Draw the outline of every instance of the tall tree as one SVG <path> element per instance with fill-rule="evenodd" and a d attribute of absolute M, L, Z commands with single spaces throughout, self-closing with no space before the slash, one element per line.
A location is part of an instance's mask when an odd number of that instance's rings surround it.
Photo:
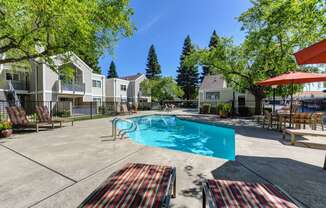
<path fill-rule="evenodd" d="M 198 74 L 198 68 L 199 67 L 194 64 L 187 64 L 185 63 L 185 59 L 195 51 L 193 44 L 192 44 L 190 36 L 188 35 L 185 40 L 184 43 L 182 53 L 180 59 L 180 65 L 177 71 L 177 82 L 184 92 L 183 98 L 188 100 L 193 99 L 195 99 L 197 95 L 198 81 L 199 72 Z"/>
<path fill-rule="evenodd" d="M 146 71 L 146 76 L 148 79 L 152 79 L 159 78 L 161 75 L 161 67 L 158 61 L 158 59 L 154 45 L 151 45 L 149 51 L 147 60 Z"/>
<path fill-rule="evenodd" d="M 81 56 L 90 57 L 88 63 L 93 67 L 96 65 L 93 57 L 98 57 L 98 54 L 93 54 L 94 50 L 102 52 L 106 49 L 110 49 L 119 37 L 130 36 L 133 30 L 133 26 L 130 22 L 130 17 L 133 13 L 129 6 L 128 0 L 112 0 L 84 1 L 74 0 L 68 1 L 63 4 L 61 0 L 54 0 L 50 1 L 44 0 L 27 0 L 23 1 L 19 0 L 8 0 L 0 2 L 0 54 L 7 55 L 0 60 L 0 64 L 10 63 L 39 58 L 45 61 L 55 69 L 55 64 L 53 64 L 52 56 L 58 54 L 68 54 L 72 51 Z"/>
<path fill-rule="evenodd" d="M 271 89 L 258 86 L 256 83 L 267 78 L 289 71 L 296 70 L 311 70 L 308 68 L 299 68 L 294 60 L 293 53 L 299 49 L 325 38 L 326 30 L 324 26 L 326 20 L 325 9 L 326 4 L 324 0 L 304 0 L 300 1 L 290 0 L 282 0 L 278 1 L 266 0 L 253 0 L 253 7 L 249 9 L 240 16 L 239 20 L 243 25 L 242 29 L 247 33 L 245 40 L 240 46 L 236 46 L 229 40 L 223 41 L 223 50 L 224 56 L 219 57 L 214 55 L 220 53 L 220 49 L 209 50 L 203 49 L 198 52 L 190 59 L 189 63 L 193 65 L 193 60 L 196 60 L 203 65 L 208 65 L 213 67 L 218 73 L 222 73 L 229 83 L 236 89 L 249 92 L 255 96 L 255 110 L 258 115 L 261 111 L 261 104 L 262 100 Z"/>
<path fill-rule="evenodd" d="M 173 100 L 176 98 L 181 97 L 183 96 L 183 92 L 181 88 L 175 82 L 172 77 L 161 77 L 163 78 L 151 79 L 147 79 L 142 82 L 141 83 L 141 90 L 143 94 L 144 95 L 151 96 L 153 101 L 157 101 L 160 102 L 164 100 Z"/>
<path fill-rule="evenodd" d="M 118 76 L 116 69 L 116 65 L 115 65 L 114 61 L 111 61 L 111 62 L 108 73 L 107 78 L 117 78 Z"/>
<path fill-rule="evenodd" d="M 216 49 L 219 45 L 219 37 L 216 32 L 215 30 L 214 30 L 210 39 L 209 45 L 209 49 Z M 208 66 L 203 66 L 202 69 L 201 77 L 200 78 L 201 83 L 206 75 L 210 75 L 214 74 L 214 69 L 212 67 Z"/>

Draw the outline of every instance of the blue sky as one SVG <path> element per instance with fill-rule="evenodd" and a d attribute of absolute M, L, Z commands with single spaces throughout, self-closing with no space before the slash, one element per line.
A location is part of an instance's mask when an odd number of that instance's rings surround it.
<path fill-rule="evenodd" d="M 233 37 L 236 44 L 241 43 L 244 37 L 244 33 L 240 30 L 241 26 L 236 19 L 243 12 L 250 8 L 251 4 L 248 0 L 131 0 L 131 6 L 134 10 L 134 15 L 131 19 L 137 28 L 133 36 L 129 38 L 121 39 L 117 44 L 114 51 L 114 55 L 105 54 L 100 60 L 99 64 L 102 69 L 102 73 L 106 75 L 112 58 L 116 63 L 118 75 L 123 76 L 139 73 L 145 73 L 148 50 L 151 44 L 154 44 L 162 70 L 163 76 L 171 76 L 175 77 L 183 44 L 185 37 L 189 34 L 194 44 L 200 47 L 207 47 L 210 37 L 214 29 L 217 31 L 218 35 L 222 36 Z"/>

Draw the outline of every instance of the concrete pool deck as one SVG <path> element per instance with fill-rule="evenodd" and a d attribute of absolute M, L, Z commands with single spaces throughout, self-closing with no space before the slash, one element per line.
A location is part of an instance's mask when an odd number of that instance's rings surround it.
<path fill-rule="evenodd" d="M 326 171 L 322 170 L 325 154 L 325 150 L 314 149 L 289 145 L 281 140 L 281 133 L 256 127 L 249 121 L 242 119 L 223 121 L 235 124 L 236 136 L 236 161 L 230 161 L 160 148 L 148 147 L 134 143 L 128 139 L 112 141 L 111 132 L 111 118 L 98 119 L 76 122 L 74 126 L 67 125 L 63 128 L 35 133 L 17 134 L 13 138 L 0 140 L 0 207 L 62 207 L 66 208 L 75 207 L 112 173 L 129 162 L 134 162 L 171 165 L 177 167 L 177 198 L 171 200 L 172 207 L 201 207 L 201 179 L 206 178 L 241 180 L 252 182 L 268 182 L 278 185 L 308 207 L 326 207 Z M 179 112 L 198 119 L 189 112 Z M 161 113 L 159 112 L 147 112 L 141 114 Z"/>

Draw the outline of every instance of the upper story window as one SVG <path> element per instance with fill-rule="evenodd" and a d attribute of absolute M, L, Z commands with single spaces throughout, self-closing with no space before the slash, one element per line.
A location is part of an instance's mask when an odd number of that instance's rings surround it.
<path fill-rule="evenodd" d="M 16 73 L 6 73 L 6 80 L 20 81 L 19 80 L 19 75 Z"/>
<path fill-rule="evenodd" d="M 206 100 L 219 100 L 220 98 L 220 92 L 207 92 L 206 95 Z"/>
<path fill-rule="evenodd" d="M 122 91 L 126 91 L 127 90 L 127 86 L 125 85 L 120 85 L 121 92 Z"/>
<path fill-rule="evenodd" d="M 101 88 L 101 84 L 102 84 L 100 80 L 92 80 L 92 86 L 97 88 Z"/>

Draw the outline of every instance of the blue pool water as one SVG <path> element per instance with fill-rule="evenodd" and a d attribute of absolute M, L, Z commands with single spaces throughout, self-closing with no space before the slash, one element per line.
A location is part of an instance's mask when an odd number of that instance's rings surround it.
<path fill-rule="evenodd" d="M 212 125 L 196 122 L 180 119 L 174 116 L 164 116 L 156 115 L 154 116 L 148 116 L 136 117 L 131 119 L 138 125 L 137 130 L 132 132 L 128 133 L 128 137 L 137 143 L 140 143 L 149 146 L 160 147 L 203 155 L 208 156 L 222 158 L 230 160 L 235 160 L 235 136 L 234 129 L 230 128 Z M 131 124 L 125 121 L 119 121 L 116 126 L 120 129 L 127 129 Z"/>

